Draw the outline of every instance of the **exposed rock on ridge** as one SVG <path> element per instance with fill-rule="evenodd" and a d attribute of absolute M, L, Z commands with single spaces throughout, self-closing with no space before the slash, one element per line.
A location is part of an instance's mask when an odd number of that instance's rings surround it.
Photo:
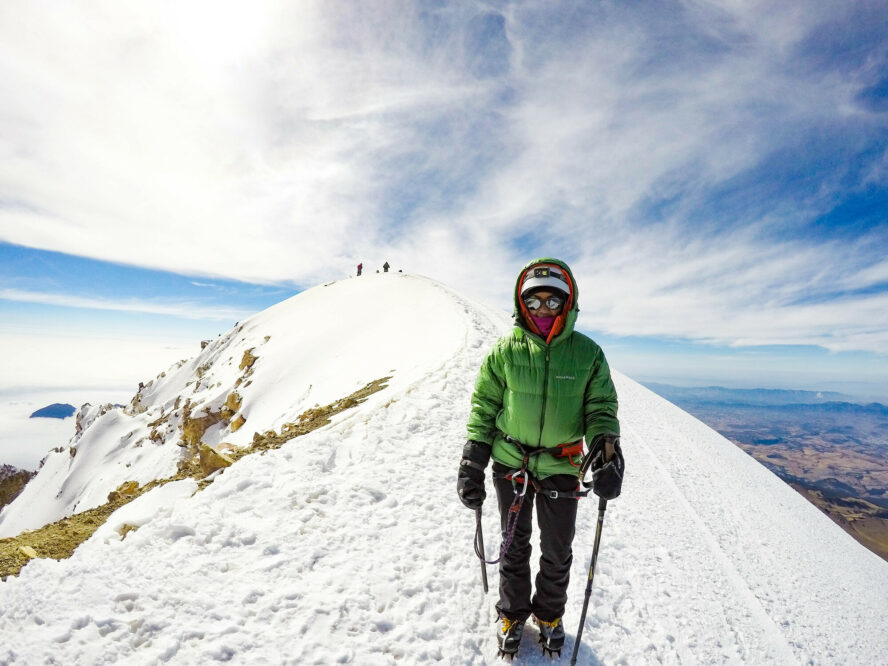
<path fill-rule="evenodd" d="M 0 467 L 0 508 L 13 501 L 20 493 L 28 482 L 37 473 L 25 470 L 22 470 L 10 465 L 4 465 Z"/>

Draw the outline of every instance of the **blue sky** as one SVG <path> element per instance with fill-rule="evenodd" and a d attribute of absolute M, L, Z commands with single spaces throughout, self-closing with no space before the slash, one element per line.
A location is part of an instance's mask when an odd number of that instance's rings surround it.
<path fill-rule="evenodd" d="M 0 7 L 0 337 L 24 356 L 46 357 L 62 337 L 83 339 L 148 340 L 172 348 L 222 331 L 236 320 L 314 284 L 347 275 L 360 260 L 370 269 L 384 262 L 436 278 L 491 304 L 507 306 L 514 274 L 531 256 L 554 255 L 569 261 L 580 283 L 581 327 L 603 342 L 614 365 L 636 378 L 687 383 L 843 390 L 888 401 L 888 19 L 888 5 L 869 2 L 521 2 L 235 3 L 200 2 L 127 6 L 107 0 L 47 7 Z M 27 379 L 37 384 L 54 381 L 49 367 Z M 25 362 L 2 371 L 21 384 Z"/>
<path fill-rule="evenodd" d="M 207 329 L 207 322 L 218 322 L 216 326 L 230 327 L 233 323 L 295 294 L 295 290 L 289 287 L 246 283 L 233 280 L 189 277 L 188 275 L 90 259 L 62 253 L 23 247 L 0 242 L 0 296 L 7 326 L 18 316 L 22 318 L 48 316 L 53 308 L 67 308 L 69 320 L 88 321 L 104 312 L 113 314 L 105 322 L 121 321 L 120 315 L 168 317 L 181 323 L 193 321 L 197 330 Z M 133 325 L 142 326 L 143 320 L 136 318 Z"/>

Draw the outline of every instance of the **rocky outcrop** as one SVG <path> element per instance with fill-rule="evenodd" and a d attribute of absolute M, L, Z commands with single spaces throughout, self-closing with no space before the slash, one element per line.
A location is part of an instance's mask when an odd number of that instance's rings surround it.
<path fill-rule="evenodd" d="M 219 413 L 211 412 L 209 414 L 198 417 L 186 417 L 183 426 L 183 439 L 186 445 L 193 447 L 197 446 L 207 429 L 211 426 L 223 420 Z"/>
<path fill-rule="evenodd" d="M 196 451 L 206 430 L 217 423 L 227 420 L 221 412 L 216 412 L 210 411 L 202 415 L 192 415 L 192 404 L 187 400 L 184 406 L 184 413 L 182 421 L 182 439 L 183 445 L 188 447 L 192 452 Z"/>
<path fill-rule="evenodd" d="M 252 354 L 254 347 L 245 351 L 242 358 L 241 362 L 239 365 L 239 370 L 247 370 L 251 369 L 258 357 Z"/>
<path fill-rule="evenodd" d="M 125 410 L 129 415 L 136 415 L 147 411 L 147 406 L 142 401 L 147 390 L 151 388 L 153 384 L 153 379 L 146 384 L 142 382 L 139 382 L 138 390 L 134 395 L 130 403 Z"/>
<path fill-rule="evenodd" d="M 28 482 L 36 473 L 19 469 L 9 465 L 4 465 L 0 467 L 0 508 L 13 501 L 20 493 Z"/>
<path fill-rule="evenodd" d="M 220 469 L 230 466 L 234 461 L 228 456 L 201 442 L 199 449 L 199 464 L 202 475 L 207 476 Z"/>
<path fill-rule="evenodd" d="M 94 421 L 114 408 L 112 404 L 108 403 L 101 405 L 92 405 L 86 402 L 77 412 L 75 420 L 75 439 L 78 439 L 83 433 Z"/>
<path fill-rule="evenodd" d="M 242 385 L 249 386 L 252 380 L 249 379 L 255 370 L 254 365 L 258 358 L 259 357 L 253 354 L 254 348 L 250 348 L 244 352 L 242 359 L 239 365 L 239 370 L 243 371 L 243 375 L 237 379 L 234 386 L 236 388 Z"/>
<path fill-rule="evenodd" d="M 242 399 L 240 395 L 236 392 L 231 392 L 227 397 L 225 403 L 225 409 L 229 411 L 229 417 L 235 413 L 239 411 L 242 405 Z"/>
<path fill-rule="evenodd" d="M 108 494 L 108 502 L 117 502 L 121 500 L 128 500 L 133 498 L 136 494 L 140 487 L 138 482 L 133 480 L 122 483 L 117 489 Z"/>
<path fill-rule="evenodd" d="M 139 485 L 136 481 L 124 482 L 108 495 L 108 501 L 103 505 L 66 517 L 37 529 L 23 532 L 17 536 L 0 540 L 0 581 L 17 574 L 33 557 L 60 559 L 69 557 L 78 546 L 91 536 L 115 510 L 154 488 L 170 482 L 188 478 L 199 480 L 198 489 L 202 490 L 214 481 L 213 472 L 228 466 L 245 456 L 278 448 L 288 441 L 329 423 L 333 416 L 366 400 L 368 396 L 386 388 L 389 376 L 374 381 L 348 396 L 328 405 L 315 407 L 305 412 L 294 422 L 284 423 L 279 434 L 271 429 L 262 434 L 255 432 L 252 445 L 244 448 L 223 442 L 214 448 L 200 442 L 204 418 L 191 416 L 192 404 L 186 399 L 183 407 L 185 424 L 191 423 L 189 430 L 194 445 L 180 461 L 176 475 Z M 136 525 L 124 524 L 117 530 L 122 537 L 136 529 Z M 94 418 L 98 417 L 99 408 L 80 410 L 89 413 Z M 149 427 L 158 427 L 163 424 L 158 420 L 145 425 Z M 177 397 L 174 409 L 178 411 L 180 402 Z M 219 414 L 212 413 L 211 418 L 219 420 Z M 182 441 L 183 446 L 192 446 Z"/>

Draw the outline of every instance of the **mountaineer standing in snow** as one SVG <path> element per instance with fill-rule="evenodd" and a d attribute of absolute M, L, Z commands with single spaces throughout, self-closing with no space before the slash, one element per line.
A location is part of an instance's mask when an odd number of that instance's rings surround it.
<path fill-rule="evenodd" d="M 578 313 L 578 289 L 569 267 L 559 260 L 547 258 L 531 261 L 519 274 L 514 291 L 515 327 L 492 347 L 480 368 L 471 402 L 468 435 L 458 473 L 458 495 L 465 506 L 478 511 L 485 499 L 484 472 L 491 456 L 493 481 L 500 511 L 503 542 L 501 552 L 498 612 L 501 623 L 497 636 L 501 656 L 517 653 L 525 622 L 532 614 L 540 632 L 540 642 L 547 653 L 560 653 L 565 637 L 562 620 L 566 603 L 580 486 L 578 470 L 583 458 L 583 438 L 588 444 L 593 469 L 607 468 L 606 473 L 595 478 L 594 491 L 607 500 L 619 495 L 624 460 L 620 451 L 617 396 L 603 352 L 594 341 L 573 329 Z M 540 531 L 541 553 L 535 593 L 531 596 L 530 542 L 534 504 Z"/>

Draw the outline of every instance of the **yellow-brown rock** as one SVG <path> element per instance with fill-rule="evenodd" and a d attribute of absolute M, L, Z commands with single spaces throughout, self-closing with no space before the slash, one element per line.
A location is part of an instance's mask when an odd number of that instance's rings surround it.
<path fill-rule="evenodd" d="M 121 537 L 121 539 L 125 538 L 128 533 L 132 531 L 136 531 L 139 527 L 128 523 L 124 523 L 123 525 L 119 526 L 116 530 Z"/>
<path fill-rule="evenodd" d="M 244 416 L 239 413 L 232 421 L 230 425 L 231 432 L 235 432 L 241 428 L 245 424 L 246 420 Z"/>
<path fill-rule="evenodd" d="M 117 490 L 123 495 L 130 496 L 134 494 L 139 488 L 139 482 L 132 480 L 122 483 Z"/>
<path fill-rule="evenodd" d="M 220 469 L 230 466 L 234 462 L 231 458 L 224 454 L 217 451 L 204 443 L 199 444 L 199 464 L 203 475 L 206 476 Z"/>
<path fill-rule="evenodd" d="M 216 451 L 222 454 L 226 455 L 231 454 L 239 450 L 240 447 L 230 443 L 224 442 L 216 446 Z"/>
<path fill-rule="evenodd" d="M 252 348 L 245 351 L 243 355 L 242 360 L 239 366 L 239 370 L 245 370 L 251 368 L 254 363 L 258 357 L 254 356 L 252 353 L 253 349 Z"/>
<path fill-rule="evenodd" d="M 196 418 L 186 417 L 183 424 L 183 438 L 187 445 L 195 446 L 199 443 L 204 434 L 209 427 L 222 420 L 221 414 L 212 412 L 206 416 Z"/>
<path fill-rule="evenodd" d="M 118 499 L 131 497 L 139 490 L 139 483 L 136 481 L 126 481 L 108 495 L 108 501 L 111 502 L 117 501 Z"/>
<path fill-rule="evenodd" d="M 242 397 L 236 392 L 232 392 L 226 397 L 225 407 L 229 409 L 234 413 L 239 411 L 241 407 L 242 403 Z"/>

